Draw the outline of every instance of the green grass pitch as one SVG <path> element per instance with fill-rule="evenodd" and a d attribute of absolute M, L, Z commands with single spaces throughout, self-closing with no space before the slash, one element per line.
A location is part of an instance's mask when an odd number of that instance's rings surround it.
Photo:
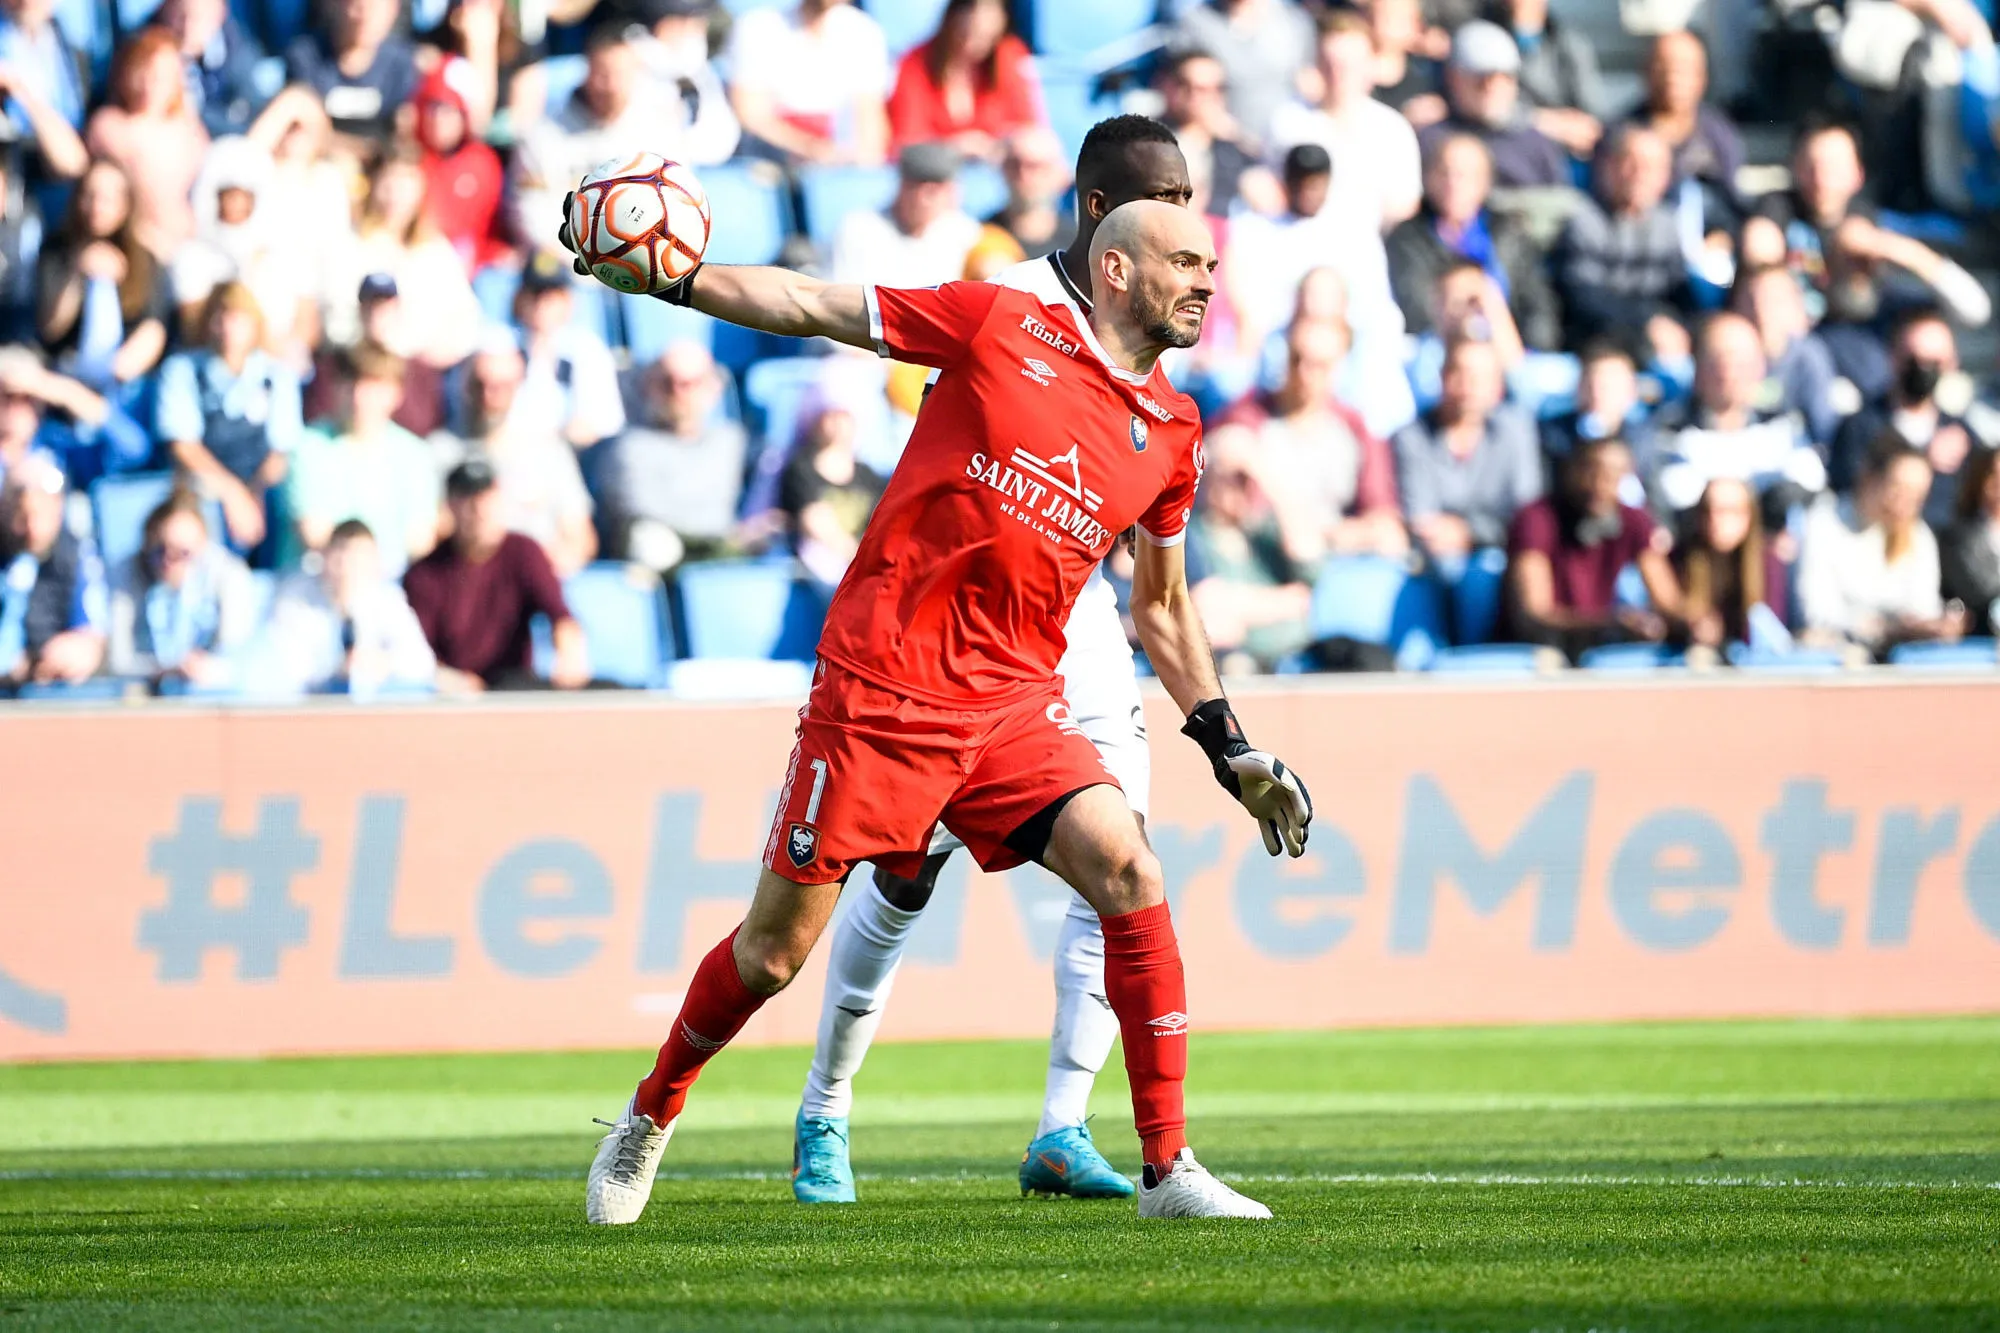
<path fill-rule="evenodd" d="M 946 1328 L 1751 1329 L 2000 1329 L 2000 1019 L 1201 1035 L 1193 1046 L 1192 1135 L 1206 1162 L 1274 1207 L 1276 1223 L 1137 1224 L 1129 1204 L 1021 1200 L 1012 1176 L 1038 1106 L 1043 1049 L 1036 1043 L 882 1046 L 863 1076 L 854 1127 L 861 1205 L 807 1210 L 789 1199 L 789 1126 L 807 1055 L 797 1048 L 725 1052 L 697 1089 L 642 1224 L 615 1230 L 583 1225 L 580 1187 L 596 1131 L 647 1063 L 632 1053 L 0 1068 L 0 1329 L 414 1329 Z M 1137 1166 L 1121 1076 L 1101 1080 L 1096 1131 L 1117 1164 Z"/>

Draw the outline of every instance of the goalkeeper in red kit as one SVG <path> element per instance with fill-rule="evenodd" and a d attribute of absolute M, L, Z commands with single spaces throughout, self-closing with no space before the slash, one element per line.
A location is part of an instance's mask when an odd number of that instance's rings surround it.
<path fill-rule="evenodd" d="M 1304 785 L 1275 757 L 1249 747 L 1225 699 L 1186 582 L 1182 544 L 1202 467 L 1200 415 L 1157 365 L 1162 351 L 1195 344 L 1215 288 L 1210 234 L 1193 212 L 1142 200 L 1105 216 L 1091 244 L 1092 310 L 981 282 L 911 290 L 832 284 L 779 268 L 704 266 L 666 296 L 717 318 L 780 335 L 826 337 L 940 371 L 909 442 L 832 602 L 754 897 L 742 924 L 701 960 L 657 1063 L 600 1144 L 587 1181 L 586 1214 L 593 1223 L 636 1222 L 690 1087 L 707 1061 L 800 969 L 831 916 L 844 879 L 860 861 L 914 875 L 941 821 L 989 872 L 1037 861 L 1076 889 L 1103 921 L 1106 995 L 1119 1022 L 1144 1166 L 1137 1198 L 1140 1217 L 1270 1217 L 1269 1210 L 1208 1174 L 1187 1148 L 1183 1100 L 1189 1022 L 1183 969 L 1157 860 L 1112 776 L 1070 715 L 1055 667 L 1064 650 L 1063 626 L 1080 588 L 1123 530 L 1138 528 L 1131 616 L 1152 665 L 1222 784 L 1259 822 L 1269 852 L 1302 855 L 1313 810 Z"/>

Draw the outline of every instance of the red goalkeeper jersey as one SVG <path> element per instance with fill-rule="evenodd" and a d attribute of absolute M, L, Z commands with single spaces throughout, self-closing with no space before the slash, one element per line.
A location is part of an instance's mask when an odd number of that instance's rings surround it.
<path fill-rule="evenodd" d="M 883 356 L 939 369 L 911 438 L 833 599 L 820 646 L 821 656 L 906 697 L 929 703 L 982 708 L 1004 704 L 1051 679 L 1065 646 L 1063 625 L 1080 588 L 1123 530 L 1137 524 L 1143 540 L 1166 546 L 1183 541 L 1203 463 L 1199 412 L 1158 367 L 1143 377 L 1113 365 L 1076 309 L 993 284 L 953 282 L 934 289 L 869 288 L 865 297 L 878 350 Z"/>

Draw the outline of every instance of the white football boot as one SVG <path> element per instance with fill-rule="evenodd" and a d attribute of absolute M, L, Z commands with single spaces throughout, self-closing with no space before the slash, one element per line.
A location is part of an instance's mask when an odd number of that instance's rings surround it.
<path fill-rule="evenodd" d="M 591 1224 L 622 1225 L 638 1221 L 646 1205 L 662 1157 L 678 1119 L 660 1127 L 629 1104 L 618 1122 L 596 1121 L 612 1130 L 600 1140 L 588 1177 L 586 1193 L 586 1218 Z"/>
<path fill-rule="evenodd" d="M 1138 1215 L 1142 1218 L 1230 1218 L 1268 1220 L 1273 1216 L 1265 1205 L 1242 1195 L 1212 1175 L 1196 1161 L 1190 1149 L 1183 1147 L 1176 1156 L 1169 1172 L 1164 1179 L 1155 1180 L 1154 1169 L 1148 1165 L 1143 1172 L 1137 1195 Z"/>

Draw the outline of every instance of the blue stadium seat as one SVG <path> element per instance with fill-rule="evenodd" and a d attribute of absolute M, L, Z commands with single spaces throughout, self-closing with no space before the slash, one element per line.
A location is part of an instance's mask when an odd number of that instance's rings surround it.
<path fill-rule="evenodd" d="M 710 701 L 783 698 L 792 699 L 803 697 L 810 689 L 814 665 L 806 661 L 757 659 L 697 658 L 672 663 L 667 673 L 666 686 L 676 696 L 687 699 Z"/>
<path fill-rule="evenodd" d="M 1504 594 L 1506 562 L 1505 552 L 1497 548 L 1483 548 L 1473 552 L 1456 580 L 1447 580 L 1452 613 L 1453 642 L 1461 647 L 1490 643 L 1498 630 Z"/>
<path fill-rule="evenodd" d="M 583 81 L 587 72 L 587 58 L 580 54 L 550 56 L 541 62 L 545 80 L 545 113 L 552 117 L 558 115 Z"/>
<path fill-rule="evenodd" d="M 878 211 L 886 206 L 896 193 L 897 173 L 893 166 L 828 166 L 804 168 L 800 173 L 800 187 L 805 217 L 805 231 L 815 244 L 822 247 L 831 247 L 844 218 L 851 212 Z"/>
<path fill-rule="evenodd" d="M 592 671 L 596 677 L 635 687 L 657 686 L 664 677 L 666 664 L 673 656 L 662 588 L 656 575 L 642 566 L 609 561 L 592 564 L 564 582 L 564 598 L 586 634 Z"/>
<path fill-rule="evenodd" d="M 1067 157 L 1074 160 L 1089 129 L 1099 121 L 1119 111 L 1113 99 L 1097 97 L 1093 73 L 1065 62 L 1037 60 L 1045 111 L 1052 129 L 1064 145 Z"/>
<path fill-rule="evenodd" d="M 1664 669 L 1677 669 L 1685 666 L 1685 654 L 1662 645 L 1646 643 L 1626 643 L 1600 646 L 1587 651 L 1579 658 L 1579 667 L 1593 671 L 1628 674 L 1648 673 Z"/>
<path fill-rule="evenodd" d="M 711 205 L 712 231 L 705 258 L 715 262 L 733 264 L 769 264 L 776 259 L 791 228 L 789 201 L 776 168 L 772 164 L 752 161 L 731 163 L 704 169 L 699 175 Z"/>
<path fill-rule="evenodd" d="M 174 474 L 170 472 L 128 473 L 98 479 L 90 488 L 97 544 L 108 571 L 118 570 L 141 550 L 145 518 L 173 491 Z M 211 499 L 204 505 L 211 535 L 220 538 L 224 532 L 221 504 Z"/>
<path fill-rule="evenodd" d="M 53 683 L 26 683 L 18 687 L 14 697 L 22 701 L 73 702 L 107 702 L 123 699 L 128 686 L 127 681 L 109 677 L 97 677 L 75 684 Z"/>
<path fill-rule="evenodd" d="M 896 58 L 926 40 L 935 32 L 945 7 L 945 0 L 865 0 L 862 6 L 882 27 L 891 57 Z"/>
<path fill-rule="evenodd" d="M 1314 586 L 1309 625 L 1315 641 L 1336 637 L 1387 646 L 1402 660 L 1408 655 L 1420 663 L 1445 643 L 1444 621 L 1436 586 L 1427 579 L 1414 576 L 1403 562 L 1372 556 L 1330 557 L 1322 566 Z"/>
<path fill-rule="evenodd" d="M 1739 670 L 1749 673 L 1783 675 L 1810 675 L 1839 673 L 1847 668 L 1846 657 L 1839 650 L 1798 648 L 1787 650 L 1756 649 L 1741 643 L 1731 643 L 1725 651 L 1726 659 Z"/>
<path fill-rule="evenodd" d="M 287 46 L 298 36 L 307 30 L 309 13 L 309 0 L 231 0 L 231 10 L 273 56 L 282 56 Z"/>
<path fill-rule="evenodd" d="M 983 220 L 1000 211 L 1008 202 L 1009 192 L 1004 176 L 997 167 L 980 160 L 967 163 L 958 179 L 962 209 L 973 218 Z"/>
<path fill-rule="evenodd" d="M 1990 671 L 2000 668 L 2000 642 L 1992 638 L 1968 638 L 1956 643 L 1932 642 L 1915 642 L 1898 645 L 1889 654 L 1889 663 L 1900 668 L 1944 672 L 1969 672 Z"/>
<path fill-rule="evenodd" d="M 655 360 L 672 342 L 693 341 L 713 349 L 717 322 L 711 317 L 689 308 L 673 305 L 653 297 L 624 294 L 618 297 L 624 327 L 625 343 L 635 366 Z"/>
<path fill-rule="evenodd" d="M 756 10 L 769 8 L 790 7 L 791 0 L 724 0 L 723 6 L 731 15 L 741 15 Z"/>
<path fill-rule="evenodd" d="M 1512 677 L 1531 677 L 1539 674 L 1543 651 L 1534 646 L 1519 644 L 1486 644 L 1451 648 L 1441 651 L 1432 659 L 1429 670 L 1435 673 Z"/>
<path fill-rule="evenodd" d="M 819 595 L 797 578 L 790 563 L 732 561 L 684 565 L 675 575 L 687 633 L 688 657 L 706 659 L 811 659 L 825 611 Z"/>
<path fill-rule="evenodd" d="M 1122 38 L 1128 37 L 1151 25 L 1157 14 L 1157 0 L 1031 0 L 1029 40 L 1036 53 L 1073 59 L 1085 57 Z"/>
<path fill-rule="evenodd" d="M 789 450 L 796 434 L 798 418 L 806 396 L 826 370 L 826 359 L 817 357 L 784 357 L 759 361 L 748 369 L 743 378 L 743 392 L 753 428 L 766 443 Z"/>

